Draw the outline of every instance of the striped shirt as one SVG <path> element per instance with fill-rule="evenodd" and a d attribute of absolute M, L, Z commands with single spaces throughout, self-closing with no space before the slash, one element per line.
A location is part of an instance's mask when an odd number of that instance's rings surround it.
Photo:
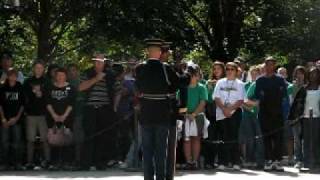
<path fill-rule="evenodd" d="M 111 103 L 111 99 L 109 95 L 107 85 L 105 79 L 102 80 L 98 82 L 93 86 L 91 88 L 88 92 L 87 99 L 87 105 L 93 106 L 97 106 L 110 105 Z M 88 80 L 88 77 L 82 77 L 81 80 L 84 81 Z"/>

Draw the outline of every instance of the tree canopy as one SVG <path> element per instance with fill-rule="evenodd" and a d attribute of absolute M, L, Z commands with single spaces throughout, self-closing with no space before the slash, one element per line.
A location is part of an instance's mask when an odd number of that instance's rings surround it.
<path fill-rule="evenodd" d="M 319 58 L 320 54 L 318 50 L 320 43 L 318 34 L 320 30 L 320 0 L 213 0 L 113 0 L 88 0 L 84 1 L 72 0 L 27 0 L 21 1 L 18 7 L 13 0 L 2 0 L 0 4 L 0 52 L 8 51 L 12 52 L 18 66 L 28 69 L 35 59 L 42 59 L 49 63 L 65 63 L 74 62 L 84 67 L 86 66 L 86 60 L 96 51 L 105 52 L 111 59 L 122 60 L 132 56 L 143 58 L 143 39 L 150 37 L 160 37 L 168 41 L 173 41 L 173 49 L 178 49 L 186 55 L 186 57 L 208 62 L 216 60 L 229 61 L 238 56 L 242 56 L 252 63 L 256 63 L 267 54 L 276 56 L 285 63 L 298 63 Z"/>

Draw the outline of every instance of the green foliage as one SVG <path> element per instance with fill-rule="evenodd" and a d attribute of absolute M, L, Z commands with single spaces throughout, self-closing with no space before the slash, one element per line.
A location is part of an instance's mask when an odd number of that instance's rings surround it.
<path fill-rule="evenodd" d="M 14 55 L 15 64 L 26 72 L 30 72 L 30 67 L 34 59 L 42 58 L 51 63 L 63 65 L 70 63 L 77 63 L 83 70 L 89 66 L 91 57 L 94 52 L 102 52 L 115 61 L 123 61 L 130 57 L 144 58 L 144 51 L 143 39 L 150 37 L 159 37 L 173 42 L 173 49 L 179 49 L 185 53 L 187 59 L 192 59 L 199 63 L 206 72 L 210 70 L 211 62 L 215 60 L 230 61 L 235 57 L 242 56 L 251 64 L 260 63 L 265 55 L 273 55 L 280 61 L 282 65 L 300 63 L 320 57 L 320 35 L 320 21 L 319 17 L 320 7 L 320 0 L 289 0 L 285 1 L 273 0 L 253 0 L 249 1 L 237 0 L 179 0 L 175 1 L 167 0 L 107 0 L 95 1 L 57 0 L 53 1 L 37 0 L 20 1 L 23 6 L 19 9 L 4 8 L 4 4 L 0 2 L 0 51 L 10 50 Z"/>
<path fill-rule="evenodd" d="M 35 37 L 33 32 L 28 25 L 28 24 L 23 21 L 18 16 L 10 15 L 8 16 L 0 16 L 0 53 L 5 52 L 11 52 L 13 55 L 15 65 L 18 69 L 22 69 L 26 73 L 30 72 L 31 67 L 34 60 L 36 56 L 36 46 Z"/>

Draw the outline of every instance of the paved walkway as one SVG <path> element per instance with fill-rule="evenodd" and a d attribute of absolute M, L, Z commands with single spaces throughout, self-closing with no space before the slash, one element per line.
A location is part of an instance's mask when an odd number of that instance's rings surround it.
<path fill-rule="evenodd" d="M 320 179 L 320 174 L 304 174 L 298 173 L 297 169 L 291 168 L 285 168 L 285 172 L 281 173 L 270 173 L 261 171 L 243 170 L 236 172 L 232 171 L 218 172 L 213 170 L 211 171 L 196 171 L 192 172 L 186 171 L 178 171 L 175 180 L 238 180 L 242 179 L 249 180 L 260 180 L 265 179 L 270 180 L 305 179 L 309 180 L 316 179 Z M 0 172 L 0 180 L 27 180 L 34 179 L 38 180 L 69 179 L 75 180 L 86 179 L 96 179 L 129 180 L 143 180 L 142 173 L 130 172 L 126 172 L 118 170 L 109 170 L 105 171 L 71 172 L 62 171 L 60 172 L 36 171 L 8 172 Z"/>

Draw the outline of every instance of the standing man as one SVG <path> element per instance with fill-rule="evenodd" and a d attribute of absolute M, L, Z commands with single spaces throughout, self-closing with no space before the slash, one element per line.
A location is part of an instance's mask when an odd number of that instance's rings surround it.
<path fill-rule="evenodd" d="M 180 102 L 175 99 L 172 100 L 172 108 L 175 108 L 175 111 L 172 113 L 171 118 L 171 122 L 169 127 L 168 144 L 167 152 L 166 173 L 166 180 L 172 180 L 174 179 L 175 169 L 176 159 L 177 127 L 177 120 L 180 119 L 184 119 L 181 115 L 181 114 L 186 113 L 187 109 L 186 107 L 187 101 L 187 88 L 189 80 L 190 79 L 181 72 L 181 76 L 180 74 L 181 79 L 185 79 L 183 84 L 185 84 L 185 88 L 181 87 L 179 88 L 180 94 L 179 92 L 180 97 L 179 98 Z M 162 51 L 160 59 L 162 63 L 167 63 L 171 54 L 170 45 L 173 43 L 169 42 L 164 42 L 162 46 L 161 47 L 161 51 Z M 172 93 L 176 92 L 172 89 Z M 174 66 L 171 67 L 174 69 Z"/>
<path fill-rule="evenodd" d="M 1 62 L 0 79 L 0 83 L 2 86 L 5 82 L 7 78 L 7 73 L 12 67 L 13 69 L 13 59 L 12 55 L 8 53 L 3 53 L 1 57 Z M 23 72 L 18 71 L 17 81 L 21 83 L 22 85 L 24 82 L 24 77 L 22 73 Z"/>
<path fill-rule="evenodd" d="M 47 139 L 48 128 L 47 124 L 46 115 L 47 112 L 46 107 L 46 102 L 45 91 L 47 87 L 48 83 L 45 74 L 45 64 L 41 61 L 36 61 L 33 66 L 33 76 L 27 79 L 24 84 L 24 88 L 26 103 L 25 107 L 26 121 L 27 147 L 27 169 L 36 169 L 40 167 L 34 165 L 34 153 L 36 137 L 39 132 L 40 137 L 40 141 L 42 144 L 44 156 L 44 160 L 41 164 L 42 168 L 46 168 L 50 160 L 50 148 Z"/>
<path fill-rule="evenodd" d="M 170 124 L 172 119 L 172 115 L 176 110 L 176 108 L 172 106 L 172 101 L 174 101 L 176 97 L 176 92 L 178 88 L 179 84 L 181 84 L 180 79 L 170 66 L 163 64 L 160 60 L 161 53 L 161 48 L 163 41 L 159 39 L 146 40 L 148 61 L 138 66 L 136 70 L 136 83 L 138 91 L 140 95 L 141 111 L 141 115 L 140 122 L 142 126 L 142 141 L 144 165 L 144 180 L 154 180 L 154 175 L 156 175 L 156 180 L 162 180 L 166 179 L 166 165 L 168 137 Z"/>
<path fill-rule="evenodd" d="M 84 109 L 84 118 L 83 123 L 85 138 L 84 146 L 85 154 L 85 160 L 83 165 L 85 169 L 91 168 L 89 170 L 103 169 L 115 156 L 116 152 L 116 148 L 109 148 L 115 146 L 116 129 L 113 127 L 115 122 L 115 114 L 113 109 L 114 89 L 114 85 L 115 81 L 113 73 L 110 69 L 106 71 L 106 60 L 107 60 L 103 54 L 96 54 L 93 59 L 94 67 L 88 70 L 81 79 L 81 82 L 78 90 L 86 92 L 86 99 Z M 105 132 L 106 128 L 110 128 L 110 131 Z"/>
<path fill-rule="evenodd" d="M 272 57 L 267 57 L 265 60 L 265 75 L 261 76 L 256 82 L 255 96 L 259 102 L 259 112 L 258 117 L 260 121 L 262 133 L 264 136 L 265 157 L 266 161 L 264 168 L 265 171 L 272 171 L 270 170 L 282 171 L 284 170 L 280 163 L 282 156 L 282 133 L 281 129 L 284 125 L 283 116 L 282 102 L 287 96 L 287 87 L 285 81 L 282 77 L 276 75 L 276 59 Z"/>

